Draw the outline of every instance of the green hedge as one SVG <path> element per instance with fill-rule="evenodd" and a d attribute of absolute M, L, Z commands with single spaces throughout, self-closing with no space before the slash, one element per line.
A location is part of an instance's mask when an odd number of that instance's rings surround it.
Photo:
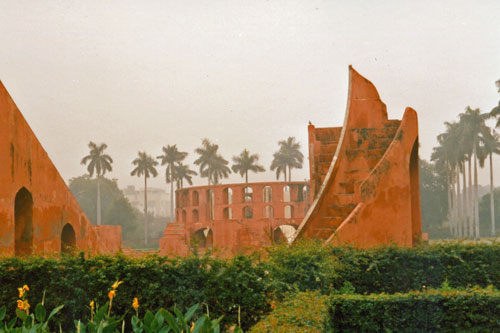
<path fill-rule="evenodd" d="M 421 290 L 423 286 L 430 288 L 439 288 L 445 280 L 453 287 L 465 287 L 478 285 L 482 287 L 492 285 L 500 290 L 500 244 L 470 244 L 448 243 L 439 245 L 423 246 L 412 248 L 386 247 L 365 250 L 353 249 L 342 247 L 330 247 L 332 255 L 337 257 L 339 267 L 334 278 L 334 288 L 340 288 L 347 280 L 353 285 L 357 293 L 384 293 L 406 292 L 412 290 Z"/>
<path fill-rule="evenodd" d="M 194 304 L 202 304 L 203 311 L 208 307 L 211 317 L 215 318 L 224 314 L 224 324 L 237 323 L 238 305 L 241 310 L 241 320 L 243 328 L 247 328 L 271 310 L 268 298 L 273 291 L 273 283 L 264 265 L 250 257 L 238 256 L 231 260 L 192 257 L 188 258 L 171 260 L 161 257 L 153 257 L 142 259 L 134 259 L 121 256 L 101 256 L 86 259 L 81 256 L 58 259 L 31 258 L 27 259 L 10 258 L 0 259 L 0 305 L 7 305 L 8 313 L 13 316 L 18 293 L 16 288 L 26 284 L 30 287 L 29 300 L 33 307 L 41 301 L 44 290 L 46 308 L 51 309 L 62 304 L 66 305 L 55 320 L 56 325 L 60 322 L 65 330 L 74 327 L 73 318 L 88 321 L 90 315 L 89 302 L 92 300 L 101 305 L 108 301 L 108 293 L 113 282 L 119 280 L 125 281 L 118 289 L 113 305 L 114 312 L 120 314 L 129 311 L 129 316 L 133 312 L 131 305 L 134 297 L 138 297 L 141 305 L 139 311 L 143 313 L 146 309 L 155 310 L 160 308 L 171 309 L 174 305 L 184 311 Z"/>
<path fill-rule="evenodd" d="M 272 247 L 263 259 L 253 256 L 238 256 L 230 260 L 192 257 L 181 259 L 170 259 L 154 256 L 142 259 L 127 258 L 123 256 L 102 256 L 87 258 L 82 256 L 58 258 L 0 258 L 0 306 L 5 305 L 10 309 L 16 308 L 17 288 L 25 284 L 30 285 L 30 302 L 34 305 L 40 301 L 45 289 L 47 307 L 52 308 L 61 304 L 66 305 L 59 317 L 64 327 L 72 327 L 74 318 L 86 319 L 89 315 L 88 303 L 93 299 L 100 304 L 105 304 L 110 286 L 116 280 L 126 281 L 119 289 L 114 305 L 119 314 L 129 310 L 133 297 L 139 297 L 142 309 L 156 310 L 162 307 L 170 310 L 174 305 L 185 311 L 193 304 L 206 304 L 213 318 L 224 314 L 224 324 L 238 323 L 238 306 L 241 310 L 241 323 L 245 330 L 271 311 L 270 303 L 275 299 L 284 300 L 289 292 L 314 291 L 327 295 L 340 289 L 353 290 L 358 294 L 407 292 L 424 288 L 439 288 L 446 280 L 451 287 L 482 286 L 493 285 L 500 290 L 500 245 L 465 245 L 456 243 L 418 247 L 413 249 L 388 247 L 366 250 L 326 246 L 318 242 L 303 242 L 290 247 L 286 246 Z"/>
<path fill-rule="evenodd" d="M 324 326 L 328 318 L 328 304 L 327 306 L 328 297 L 316 292 L 307 292 L 292 295 L 281 303 L 277 304 L 275 309 L 267 316 L 252 327 L 249 333 L 276 332 L 280 332 L 287 333 L 291 332 L 312 333 L 320 332 Z"/>
<path fill-rule="evenodd" d="M 335 295 L 331 297 L 329 308 L 329 329 L 342 332 L 500 332 L 500 293 L 492 288 L 488 290 L 471 289 L 467 290 L 431 290 L 424 292 L 412 292 L 405 294 Z"/>

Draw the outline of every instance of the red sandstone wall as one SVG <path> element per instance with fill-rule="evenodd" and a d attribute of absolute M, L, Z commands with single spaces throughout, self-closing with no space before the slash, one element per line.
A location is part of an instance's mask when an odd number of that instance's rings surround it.
<path fill-rule="evenodd" d="M 218 253 L 225 256 L 257 249 L 271 244 L 280 237 L 281 233 L 276 229 L 280 226 L 285 225 L 298 226 L 310 204 L 309 191 L 304 192 L 303 189 L 308 189 L 308 183 L 302 182 L 274 182 L 270 183 L 227 184 L 221 185 L 193 187 L 176 191 L 176 223 L 169 223 L 165 230 L 164 236 L 160 241 L 160 254 L 187 255 L 193 246 L 193 238 L 196 232 L 207 228 L 211 229 L 211 247 L 217 249 Z M 245 218 L 244 213 L 244 207 L 250 207 L 253 213 L 251 218 Z M 264 187 L 272 188 L 272 198 L 264 197 Z M 290 199 L 285 198 L 283 189 L 286 185 L 290 187 Z M 265 212 L 266 207 L 272 207 L 273 211 L 272 217 L 266 217 Z M 244 188 L 252 188 L 252 195 L 245 199 Z M 292 213 L 291 217 L 285 216 L 285 206 L 290 206 Z M 209 193 L 213 193 L 213 207 L 211 212 L 210 197 Z M 230 188 L 232 192 L 232 203 L 228 196 Z M 228 217 L 230 208 L 233 216 Z M 199 249 L 202 252 L 207 248 L 203 247 Z"/>
<path fill-rule="evenodd" d="M 116 252 L 121 243 L 121 231 L 120 227 L 105 226 L 98 230 L 92 226 L 49 158 L 5 88 L 0 81 L 0 235 L 0 254 L 7 255 L 15 255 L 15 199 L 17 192 L 24 188 L 31 193 L 33 204 L 33 249 L 33 253 L 61 252 L 61 234 L 63 228 L 68 222 L 74 230 L 77 248 L 94 252 L 102 252 L 107 253 Z"/>
<path fill-rule="evenodd" d="M 408 108 L 402 122 L 395 120 L 388 120 L 385 104 L 381 101 L 375 86 L 350 67 L 349 72 L 349 93 L 345 121 L 340 133 L 337 128 L 316 128 L 312 125 L 309 126 L 309 143 L 312 187 L 316 195 L 311 207 L 296 233 L 296 238 L 317 238 L 340 243 L 349 243 L 362 247 L 392 243 L 402 245 L 412 245 L 419 239 L 421 230 L 420 211 L 420 201 L 418 181 L 418 135 L 417 114 Z"/>

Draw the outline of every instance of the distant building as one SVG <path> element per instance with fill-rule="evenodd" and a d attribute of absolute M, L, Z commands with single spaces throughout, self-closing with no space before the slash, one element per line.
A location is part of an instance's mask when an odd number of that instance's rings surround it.
<path fill-rule="evenodd" d="M 165 190 L 157 188 L 152 187 L 148 187 L 147 191 L 148 213 L 156 217 L 167 217 L 171 216 L 170 211 L 170 196 Z M 136 189 L 135 186 L 130 185 L 123 189 L 122 191 L 124 195 L 129 201 L 133 207 L 138 209 L 141 213 L 144 211 L 144 188 Z"/>

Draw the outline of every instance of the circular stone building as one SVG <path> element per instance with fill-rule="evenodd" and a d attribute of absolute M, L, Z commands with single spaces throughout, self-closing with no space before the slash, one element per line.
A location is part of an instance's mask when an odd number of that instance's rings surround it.
<path fill-rule="evenodd" d="M 160 241 L 160 254 L 186 255 L 195 250 L 202 253 L 209 249 L 213 249 L 224 255 L 233 255 L 237 253 L 256 249 L 271 244 L 290 240 L 308 210 L 310 203 L 309 182 L 260 182 L 262 183 L 227 184 L 192 187 L 175 191 L 176 201 L 176 222 L 167 224 L 163 237 Z"/>

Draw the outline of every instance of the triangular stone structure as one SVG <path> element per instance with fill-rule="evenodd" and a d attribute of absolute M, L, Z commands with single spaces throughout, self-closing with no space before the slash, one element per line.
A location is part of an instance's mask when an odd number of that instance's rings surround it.
<path fill-rule="evenodd" d="M 373 84 L 349 66 L 349 91 L 344 123 L 343 127 L 319 128 L 309 124 L 309 148 L 311 192 L 315 199 L 297 231 L 294 239 L 307 238 L 321 239 L 336 244 L 351 244 L 358 247 L 367 247 L 388 244 L 411 246 L 416 244 L 421 238 L 421 225 L 418 160 L 418 131 L 417 114 L 412 108 L 407 108 L 401 120 L 388 120 L 386 108 Z"/>
<path fill-rule="evenodd" d="M 85 215 L 33 132 L 5 88 L 0 81 L 0 255 L 22 255 L 64 252 L 75 248 L 92 252 L 109 253 L 118 251 L 121 246 L 121 226 L 93 226 Z"/>

